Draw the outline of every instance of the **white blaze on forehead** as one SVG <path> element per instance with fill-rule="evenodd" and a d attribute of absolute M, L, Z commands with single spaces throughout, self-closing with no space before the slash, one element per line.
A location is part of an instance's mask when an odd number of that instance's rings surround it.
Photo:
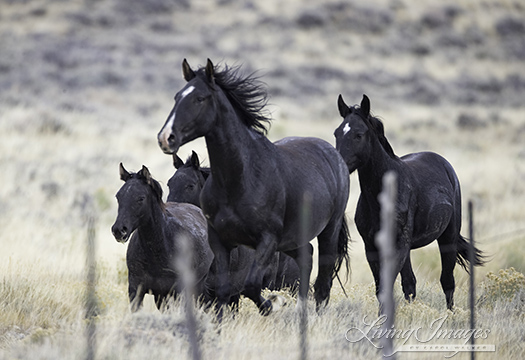
<path fill-rule="evenodd" d="M 343 134 L 345 135 L 349 132 L 351 128 L 347 122 L 343 128 Z"/>
<path fill-rule="evenodd" d="M 196 88 L 193 86 L 189 86 L 187 89 L 182 92 L 181 96 L 181 100 L 191 93 Z"/>
<path fill-rule="evenodd" d="M 174 120 L 175 118 L 175 111 L 172 111 L 170 118 L 168 120 L 161 131 L 159 135 L 159 141 L 166 145 L 168 144 L 168 139 L 171 134 Z"/>
<path fill-rule="evenodd" d="M 168 139 L 171 134 L 173 125 L 175 118 L 175 111 L 173 111 L 170 117 L 166 123 L 159 136 L 159 140 L 165 144 L 169 143 L 168 142 Z M 184 90 L 181 94 L 180 100 L 179 101 L 183 99 L 192 92 L 194 91 L 195 87 L 193 86 L 189 86 L 188 88 Z"/>

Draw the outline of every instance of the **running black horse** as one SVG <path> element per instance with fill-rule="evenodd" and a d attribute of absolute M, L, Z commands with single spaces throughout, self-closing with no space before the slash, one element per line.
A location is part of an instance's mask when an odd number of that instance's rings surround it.
<path fill-rule="evenodd" d="M 201 167 L 198 155 L 193 151 L 191 156 L 184 162 L 175 154 L 173 154 L 173 164 L 176 170 L 173 176 L 169 179 L 168 184 L 169 191 L 168 198 L 168 202 L 177 202 L 190 203 L 200 207 L 200 194 L 205 183 L 210 174 L 210 167 Z M 281 252 L 277 252 L 274 257 L 274 262 L 266 272 L 263 282 L 263 288 L 276 291 L 287 288 L 293 293 L 297 291 L 299 276 L 299 268 L 293 259 L 289 256 Z M 252 265 L 254 258 L 254 250 L 241 246 L 232 250 L 230 262 L 230 272 L 232 287 L 232 297 L 237 296 L 241 293 L 244 288 L 244 283 L 250 269 L 246 264 Z M 209 278 L 214 278 L 214 276 L 209 276 Z M 211 289 L 214 284 L 210 284 Z M 214 267 L 212 267 L 213 274 Z"/>
<path fill-rule="evenodd" d="M 380 208 L 378 196 L 382 189 L 382 178 L 387 171 L 394 171 L 397 175 L 398 186 L 396 207 L 397 235 L 396 243 L 397 257 L 396 270 L 393 279 L 401 272 L 402 286 L 405 298 L 410 301 L 416 294 L 416 279 L 412 269 L 409 250 L 425 246 L 437 239 L 441 257 L 442 269 L 440 281 L 446 298 L 447 309 L 452 309 L 455 284 L 453 273 L 456 262 L 468 271 L 469 245 L 468 241 L 460 235 L 461 223 L 461 195 L 459 181 L 450 163 L 439 155 L 431 152 L 422 152 L 409 154 L 400 158 L 396 156 L 385 136 L 382 122 L 377 118 L 370 115 L 370 102 L 368 97 L 364 94 L 360 107 L 348 107 L 339 94 L 338 105 L 340 114 L 344 119 L 340 126 L 335 130 L 336 146 L 348 165 L 349 172 L 358 171 L 361 192 L 355 214 L 355 222 L 358 230 L 365 243 L 366 256 L 374 277 L 377 294 L 380 286 L 380 263 L 377 249 L 374 241 L 380 225 Z M 474 265 L 479 266 L 484 264 L 482 252 L 476 248 L 475 252 Z"/>
<path fill-rule="evenodd" d="M 317 236 L 319 253 L 319 271 L 314 287 L 317 308 L 328 302 L 333 280 L 345 259 L 348 267 L 347 247 L 349 239 L 345 218 L 345 209 L 349 193 L 348 169 L 339 153 L 329 143 L 317 138 L 286 138 L 272 144 L 265 135 L 268 118 L 263 112 L 266 102 L 266 92 L 254 76 L 240 77 L 237 68 L 216 69 L 209 58 L 206 67 L 193 71 L 184 59 L 182 67 L 187 84 L 175 96 L 175 104 L 158 136 L 159 146 L 167 154 L 176 153 L 181 146 L 199 137 L 205 137 L 212 172 L 202 191 L 200 203 L 209 223 L 209 241 L 216 258 L 218 269 L 218 305 L 226 304 L 230 291 L 228 269 L 231 250 L 240 244 L 256 249 L 255 259 L 246 282 L 245 293 L 258 307 L 262 314 L 269 314 L 273 304 L 261 296 L 262 275 L 276 251 L 282 251 L 294 258 L 305 275 L 300 280 L 299 300 L 306 300 L 312 264 L 312 248 L 310 241 Z M 310 254 L 301 262 L 299 254 Z M 311 204 L 307 210 L 303 210 L 305 204 Z"/>
<path fill-rule="evenodd" d="M 162 202 L 162 189 L 159 183 L 151 177 L 150 171 L 144 166 L 138 173 L 129 173 L 120 163 L 120 177 L 125 183 L 116 195 L 118 203 L 118 216 L 112 228 L 112 232 L 117 241 L 124 243 L 131 237 L 126 256 L 128 271 L 128 293 L 132 311 L 136 311 L 141 307 L 145 294 L 151 292 L 154 296 L 156 305 L 159 311 L 168 297 L 176 297 L 182 290 L 181 276 L 175 264 L 184 246 L 180 241 L 187 241 L 190 245 L 192 257 L 190 262 L 195 278 L 194 295 L 208 302 L 206 282 L 213 255 L 207 240 L 207 222 L 199 208 L 190 204 L 166 203 Z"/>

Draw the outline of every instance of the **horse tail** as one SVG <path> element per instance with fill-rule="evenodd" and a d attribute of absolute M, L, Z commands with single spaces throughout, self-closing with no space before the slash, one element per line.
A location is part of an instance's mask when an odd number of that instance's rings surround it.
<path fill-rule="evenodd" d="M 471 245 L 469 240 L 460 235 L 459 234 L 458 246 L 458 250 L 457 254 L 456 261 L 467 273 L 470 273 L 469 268 L 470 258 L 469 254 Z M 474 266 L 483 266 L 486 262 L 486 257 L 480 249 L 474 247 Z"/>
<path fill-rule="evenodd" d="M 344 262 L 347 274 L 350 272 L 350 262 L 348 250 L 349 242 L 351 241 L 349 232 L 348 227 L 345 216 L 343 216 L 341 227 L 338 237 L 337 250 L 337 255 L 336 262 L 332 278 L 333 279 L 336 277 Z"/>

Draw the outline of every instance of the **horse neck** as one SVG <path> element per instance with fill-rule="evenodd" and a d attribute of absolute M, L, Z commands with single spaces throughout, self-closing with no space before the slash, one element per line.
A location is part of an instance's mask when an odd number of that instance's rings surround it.
<path fill-rule="evenodd" d="M 142 217 L 142 220 L 137 230 L 141 244 L 146 252 L 150 253 L 158 259 L 162 258 L 168 253 L 169 247 L 169 243 L 166 236 L 167 226 L 166 215 L 160 204 L 156 203 L 156 200 L 152 200 L 153 203 L 149 212 Z"/>
<path fill-rule="evenodd" d="M 358 169 L 358 175 L 361 189 L 361 193 L 371 201 L 378 204 L 377 196 L 381 191 L 383 178 L 386 172 L 392 170 L 399 174 L 401 169 L 401 165 L 400 161 L 389 156 L 377 140 L 374 143 L 372 151 L 373 154 L 365 164 Z"/>
<path fill-rule="evenodd" d="M 217 114 L 216 123 L 213 130 L 205 136 L 210 161 L 211 173 L 214 182 L 223 187 L 231 186 L 238 189 L 244 179 L 251 174 L 247 170 L 256 162 L 260 163 L 265 160 L 257 155 L 269 150 L 274 146 L 265 136 L 258 133 L 244 124 L 224 94 L 221 92 L 219 98 L 221 103 L 218 107 L 225 110 Z"/>

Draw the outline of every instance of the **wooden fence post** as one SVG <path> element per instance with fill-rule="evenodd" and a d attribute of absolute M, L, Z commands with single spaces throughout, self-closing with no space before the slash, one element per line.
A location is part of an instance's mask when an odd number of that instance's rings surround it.
<path fill-rule="evenodd" d="M 96 238 L 95 225 L 95 218 L 91 215 L 87 215 L 87 236 L 86 259 L 86 288 L 85 311 L 85 316 L 87 320 L 86 336 L 87 338 L 87 346 L 86 359 L 91 360 L 95 359 L 96 349 L 96 325 L 94 319 L 97 312 L 97 305 L 95 289 L 96 283 L 96 249 L 95 242 Z"/>
<path fill-rule="evenodd" d="M 470 244 L 469 249 L 469 259 L 470 285 L 469 294 L 470 316 L 470 328 L 471 330 L 475 329 L 475 305 L 474 270 L 475 254 L 474 233 L 473 210 L 473 204 L 471 200 L 469 200 L 468 205 L 469 229 Z M 471 335 L 470 342 L 473 348 L 475 344 L 475 337 Z M 475 358 L 475 351 L 471 351 L 471 359 L 474 360 Z"/>
<path fill-rule="evenodd" d="M 395 265 L 397 255 L 395 250 L 396 230 L 396 213 L 395 208 L 397 193 L 397 175 L 392 171 L 388 171 L 383 178 L 383 189 L 379 196 L 379 201 L 381 208 L 381 228 L 376 237 L 376 244 L 378 248 L 380 257 L 380 284 L 379 301 L 381 308 L 381 315 L 385 315 L 386 319 L 382 326 L 384 333 L 392 328 L 394 323 L 395 306 L 393 296 L 393 289 Z M 393 347 L 393 339 L 385 335 L 381 338 L 384 358 L 395 359 Z"/>
<path fill-rule="evenodd" d="M 180 279 L 182 283 L 184 307 L 185 309 L 187 327 L 190 345 L 191 356 L 193 360 L 200 360 L 202 357 L 201 351 L 197 334 L 197 323 L 194 312 L 193 299 L 195 284 L 195 274 L 191 266 L 191 260 L 193 257 L 192 250 L 193 250 L 189 240 L 186 236 L 181 236 L 179 239 L 181 247 L 180 253 L 176 260 L 176 267 L 180 275 Z"/>
<path fill-rule="evenodd" d="M 307 309 L 307 296 L 303 302 L 300 298 L 299 294 L 303 292 L 307 294 L 310 286 L 309 282 L 305 282 L 304 279 L 308 278 L 307 266 L 302 265 L 310 260 L 306 257 L 310 256 L 308 250 L 308 246 L 304 246 L 299 249 L 300 277 L 298 300 L 300 347 L 300 360 L 307 360 L 307 351 L 308 347 L 307 340 L 308 316 Z M 303 202 L 300 215 L 301 227 L 301 237 L 307 237 L 308 222 L 311 214 L 312 196 L 309 192 L 303 195 Z M 311 239 L 304 239 L 307 241 Z"/>

